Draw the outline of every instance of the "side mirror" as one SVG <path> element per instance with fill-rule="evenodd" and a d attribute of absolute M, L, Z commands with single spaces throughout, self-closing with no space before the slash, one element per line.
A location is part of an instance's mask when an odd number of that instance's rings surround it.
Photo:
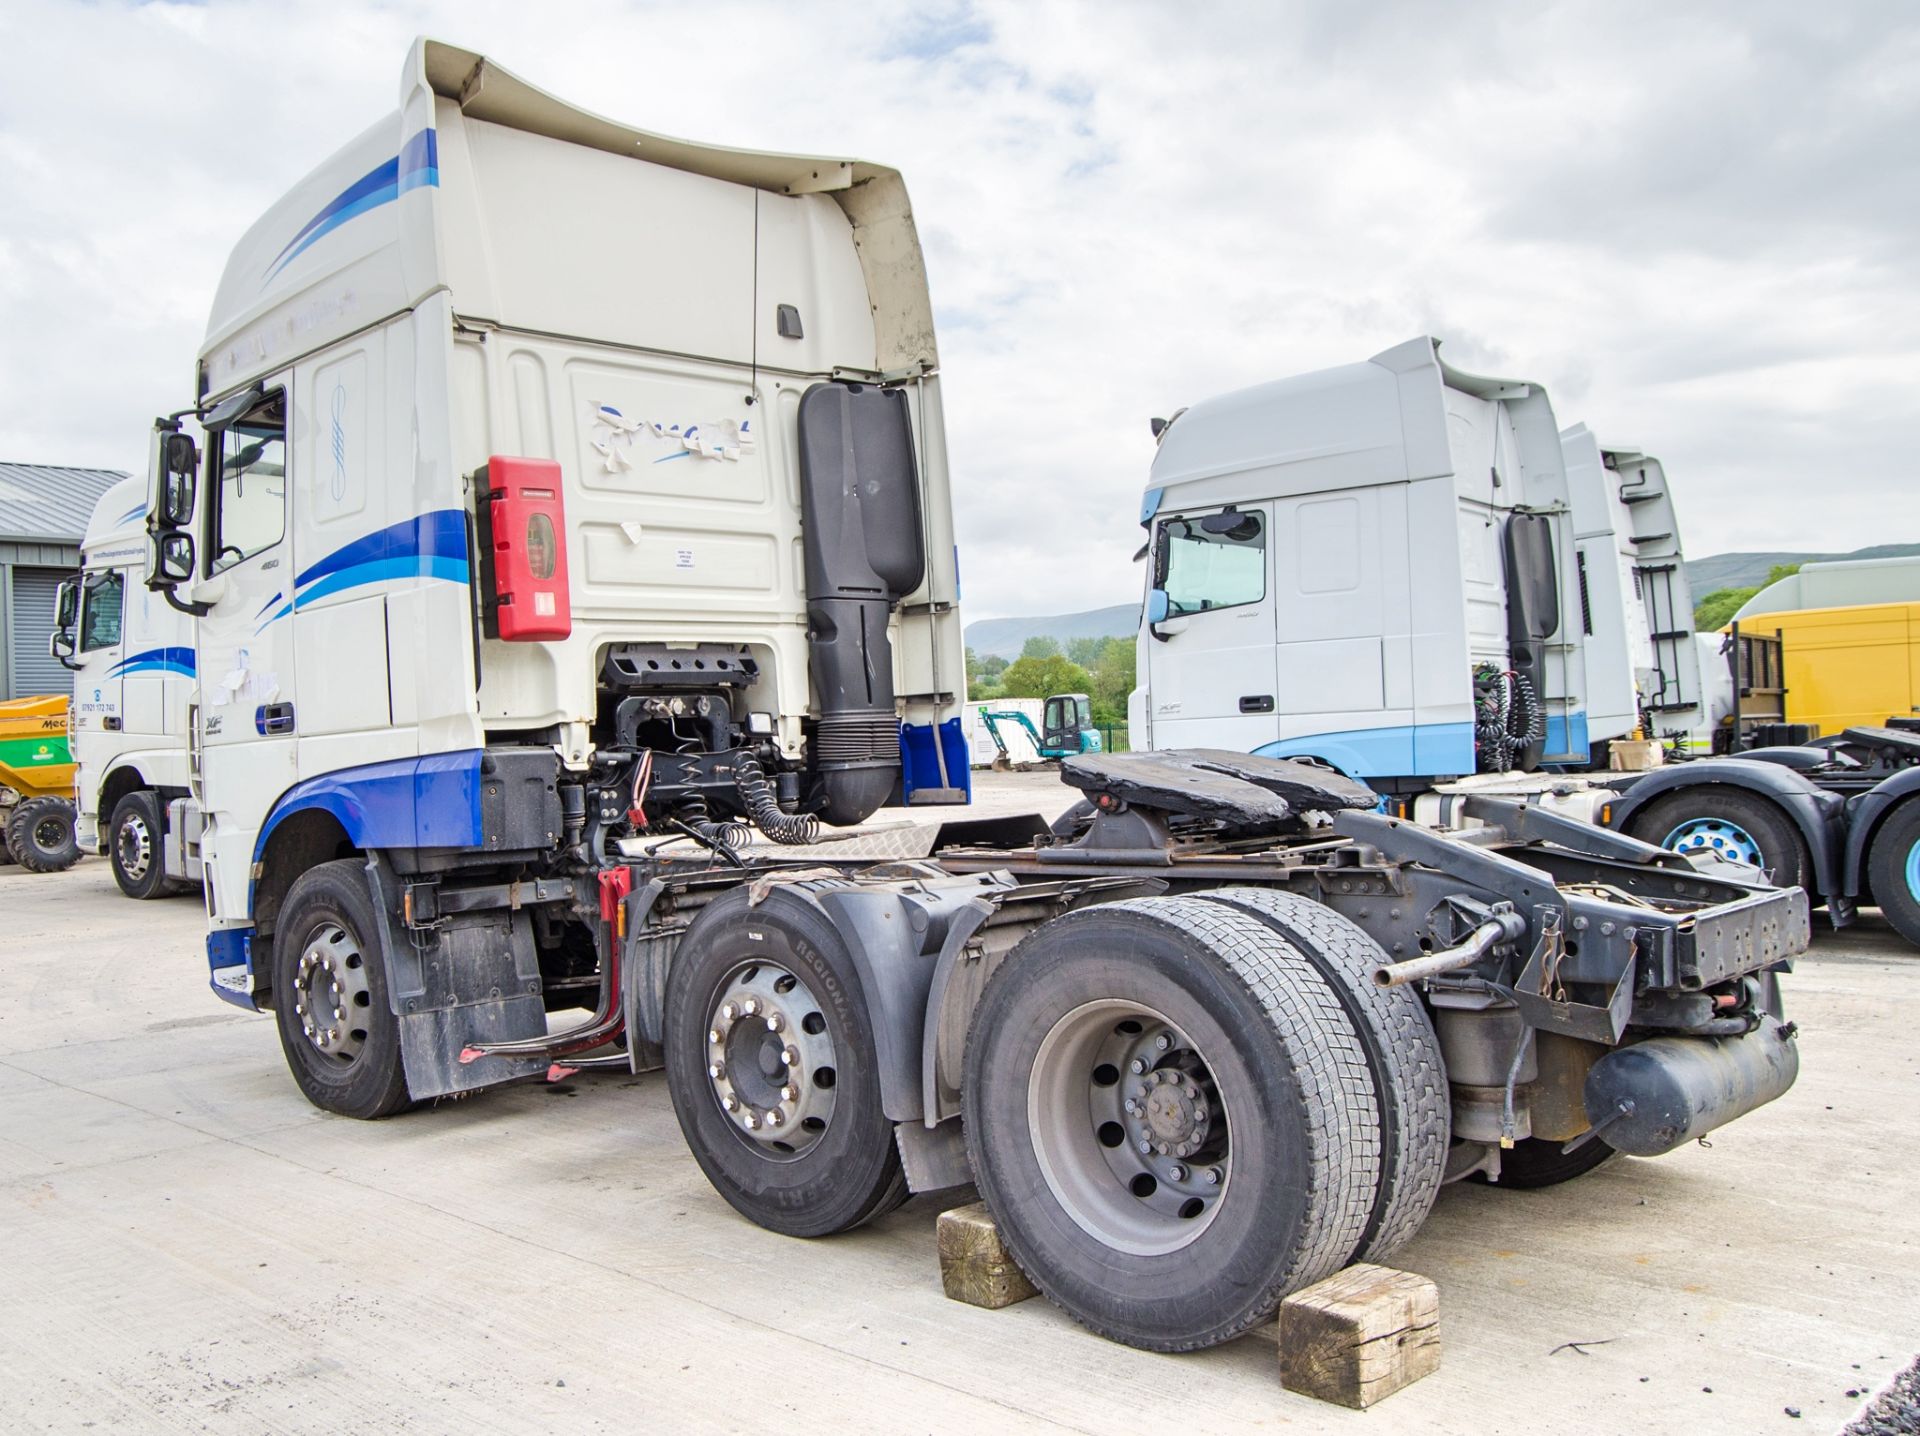
<path fill-rule="evenodd" d="M 1168 618 L 1170 610 L 1170 599 L 1165 589 L 1156 588 L 1149 591 L 1147 596 L 1146 617 L 1149 624 L 1159 624 Z"/>
<path fill-rule="evenodd" d="M 189 524 L 193 514 L 199 457 L 197 447 L 187 434 L 176 432 L 164 435 L 162 442 L 161 489 L 157 511 L 166 527 L 175 528 Z"/>
<path fill-rule="evenodd" d="M 71 631 L 57 631 L 49 638 L 49 653 L 67 669 L 77 671 L 80 665 L 73 661 L 75 649 L 75 640 Z"/>
<path fill-rule="evenodd" d="M 171 588 L 191 581 L 194 572 L 195 554 L 193 538 L 188 532 L 172 531 L 152 538 L 149 555 L 149 572 L 148 585 L 152 588 Z"/>
<path fill-rule="evenodd" d="M 75 579 L 66 579 L 58 585 L 56 603 L 56 629 L 62 632 L 70 632 L 74 627 L 77 619 L 78 601 L 78 587 Z"/>

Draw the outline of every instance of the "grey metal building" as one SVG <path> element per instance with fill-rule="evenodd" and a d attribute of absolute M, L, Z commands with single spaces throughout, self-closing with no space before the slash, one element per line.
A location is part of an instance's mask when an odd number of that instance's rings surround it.
<path fill-rule="evenodd" d="M 95 505 L 105 490 L 129 476 L 111 470 L 0 463 L 0 699 L 70 691 L 71 677 L 47 649 L 53 627 L 56 586 L 78 567 L 81 541 Z"/>

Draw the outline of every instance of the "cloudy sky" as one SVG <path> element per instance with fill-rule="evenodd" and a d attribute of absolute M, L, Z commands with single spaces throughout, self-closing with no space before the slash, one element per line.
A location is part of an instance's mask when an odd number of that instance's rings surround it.
<path fill-rule="evenodd" d="M 150 416 L 184 404 L 214 285 L 234 238 L 291 183 L 394 104 L 408 40 L 424 32 L 479 50 L 563 98 L 638 126 L 724 144 L 869 157 L 905 172 L 926 248 L 941 337 L 968 617 L 1061 612 L 1136 599 L 1137 498 L 1153 451 L 1147 419 L 1216 392 L 1363 357 L 1426 332 L 1462 367 L 1544 382 L 1563 423 L 1586 420 L 1608 444 L 1661 454 L 1677 486 L 1690 553 L 1920 540 L 1920 14 L 1910 3 L 1547 4 L 975 4 L 311 3 L 132 4 L 5 0 L 0 30 L 0 459 L 142 469 Z"/>

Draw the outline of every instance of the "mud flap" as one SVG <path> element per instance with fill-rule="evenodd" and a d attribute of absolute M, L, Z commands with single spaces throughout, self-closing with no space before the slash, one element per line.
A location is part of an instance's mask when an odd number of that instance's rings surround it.
<path fill-rule="evenodd" d="M 389 917 L 381 932 L 390 1001 L 398 1019 L 403 1064 L 411 1097 L 421 1100 L 472 1090 L 545 1071 L 545 1062 L 535 1058 L 484 1057 L 463 1065 L 459 1055 L 470 1043 L 520 1040 L 544 1035 L 547 1029 L 537 955 L 529 912 L 500 909 L 444 917 L 433 928 L 407 929 L 397 920 L 396 883 L 382 860 L 376 854 L 369 860 L 369 875 L 378 910 Z"/>

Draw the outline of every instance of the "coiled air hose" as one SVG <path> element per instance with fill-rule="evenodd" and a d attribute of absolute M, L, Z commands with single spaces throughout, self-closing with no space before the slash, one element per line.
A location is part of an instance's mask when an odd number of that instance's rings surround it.
<path fill-rule="evenodd" d="M 758 761 L 751 753 L 740 752 L 734 760 L 734 783 L 743 803 L 754 824 L 773 842 L 785 845 L 807 845 L 818 841 L 820 822 L 815 814 L 790 814 L 780 808 L 772 787 Z"/>

